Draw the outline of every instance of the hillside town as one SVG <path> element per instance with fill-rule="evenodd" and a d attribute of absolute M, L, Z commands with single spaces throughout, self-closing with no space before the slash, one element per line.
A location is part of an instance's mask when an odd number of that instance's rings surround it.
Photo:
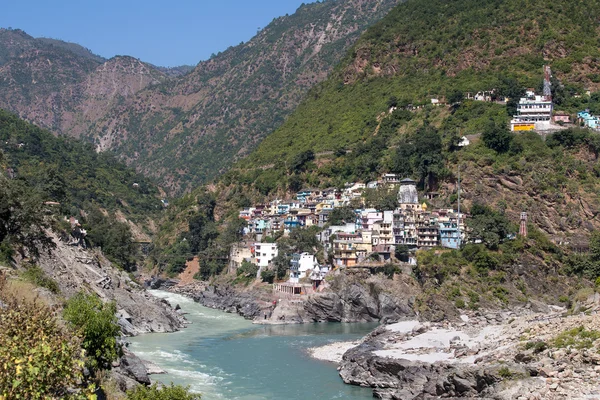
<path fill-rule="evenodd" d="M 238 268 L 244 260 L 259 266 L 258 276 L 279 253 L 277 243 L 267 241 L 278 233 L 285 236 L 295 229 L 303 229 L 315 226 L 321 228 L 317 237 L 323 247 L 325 260 L 331 260 L 331 265 L 319 265 L 315 254 L 304 253 L 292 255 L 289 274 L 291 283 L 298 283 L 301 278 L 309 278 L 315 288 L 330 269 L 341 267 L 355 267 L 367 265 L 382 265 L 396 258 L 396 250 L 405 249 L 405 262 L 415 264 L 412 250 L 439 247 L 458 249 L 465 238 L 465 215 L 458 210 L 450 209 L 433 209 L 425 202 L 420 202 L 415 181 L 409 178 L 402 179 L 394 174 L 384 174 L 378 181 L 363 183 L 349 183 L 343 190 L 333 189 L 304 189 L 298 192 L 292 201 L 275 200 L 268 203 L 245 208 L 239 212 L 239 217 L 248 223 L 244 233 L 246 238 L 254 238 L 233 246 L 230 256 L 230 271 Z M 379 210 L 372 208 L 350 208 L 360 200 L 364 190 L 382 187 L 397 191 L 397 207 L 392 210 Z M 334 210 L 343 207 L 351 209 L 354 214 L 351 221 L 349 217 L 340 224 L 338 220 L 331 223 L 329 216 Z"/>

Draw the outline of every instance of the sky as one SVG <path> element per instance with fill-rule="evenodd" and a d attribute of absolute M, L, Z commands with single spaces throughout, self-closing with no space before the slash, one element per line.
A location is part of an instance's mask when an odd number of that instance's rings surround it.
<path fill-rule="evenodd" d="M 33 37 L 49 37 L 77 43 L 106 58 L 118 55 L 129 55 L 159 66 L 193 65 L 230 46 L 245 42 L 254 36 L 259 28 L 263 28 L 275 18 L 287 14 L 293 14 L 302 3 L 310 3 L 315 0 L 180 0 L 176 1 L 140 0 L 34 0 L 14 0 L 5 2 L 0 13 L 0 28 L 22 29 Z"/>

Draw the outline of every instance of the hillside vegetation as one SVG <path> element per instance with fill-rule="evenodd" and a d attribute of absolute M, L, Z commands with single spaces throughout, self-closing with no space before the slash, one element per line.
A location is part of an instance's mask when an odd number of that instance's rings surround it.
<path fill-rule="evenodd" d="M 309 89 L 324 79 L 364 30 L 385 15 L 399 0 L 328 0 L 301 6 L 294 14 L 276 18 L 249 41 L 229 48 L 192 68 L 185 66 L 168 69 L 153 66 L 129 57 L 116 57 L 110 60 L 99 59 L 85 49 L 60 41 L 35 39 L 18 30 L 0 30 L 0 105 L 56 133 L 85 138 L 102 150 L 112 150 L 130 165 L 148 176 L 156 177 L 172 194 L 183 192 L 210 180 L 231 166 L 233 162 L 253 150 L 261 140 L 279 126 L 296 107 Z"/>
<path fill-rule="evenodd" d="M 56 138 L 50 133 L 23 121 L 11 114 L 0 110 L 0 196 L 2 203 L 0 207 L 0 245 L 4 259 L 9 259 L 15 248 L 25 248 L 29 251 L 36 251 L 36 245 L 45 238 L 43 229 L 53 225 L 56 229 L 71 232 L 68 223 L 62 221 L 63 216 L 73 216 L 81 220 L 83 227 L 88 230 L 88 239 L 91 244 L 100 246 L 109 257 L 123 267 L 133 268 L 136 262 L 135 257 L 136 253 L 130 226 L 125 219 L 136 222 L 142 226 L 146 225 L 163 209 L 158 197 L 158 190 L 153 184 L 119 162 L 109 153 L 96 153 L 91 145 L 68 138 Z M 46 214 L 54 214 L 57 218 L 46 219 Z"/>
<path fill-rule="evenodd" d="M 174 193 L 180 193 L 210 180 L 231 166 L 233 162 L 252 151 L 261 140 L 279 126 L 296 107 L 309 89 L 326 78 L 328 74 L 363 31 L 386 14 L 399 0 L 328 0 L 301 6 L 294 14 L 276 18 L 249 41 L 229 48 L 206 61 L 200 62 L 194 71 L 178 79 L 149 87 L 118 105 L 93 125 L 88 137 L 106 148 L 113 149 L 144 174 L 159 178 L 164 187 Z"/>
<path fill-rule="evenodd" d="M 496 89 L 499 95 L 517 97 L 525 87 L 539 88 L 542 80 L 542 66 L 549 63 L 556 77 L 565 87 L 554 86 L 555 94 L 568 97 L 587 88 L 598 89 L 598 29 L 596 21 L 600 13 L 600 5 L 563 1 L 549 3 L 541 1 L 467 1 L 453 2 L 436 0 L 408 1 L 398 5 L 383 19 L 368 30 L 347 55 L 328 80 L 311 91 L 306 99 L 280 129 L 263 141 L 255 153 L 239 165 L 244 168 L 289 162 L 295 155 L 308 150 L 318 152 L 353 147 L 374 137 L 381 114 L 387 113 L 391 105 L 426 104 L 432 98 L 450 98 L 457 90 L 463 93 Z M 466 120 L 455 125 L 466 133 L 480 132 L 483 126 Z"/>

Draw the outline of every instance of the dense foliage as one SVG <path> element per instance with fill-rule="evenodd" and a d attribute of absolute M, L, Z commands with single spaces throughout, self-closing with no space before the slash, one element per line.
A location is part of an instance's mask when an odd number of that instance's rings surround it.
<path fill-rule="evenodd" d="M 0 262 L 7 263 L 12 263 L 14 249 L 18 250 L 22 256 L 29 255 L 37 255 L 41 247 L 49 247 L 53 245 L 44 233 L 44 229 L 48 227 L 48 223 L 44 217 L 45 213 L 42 206 L 42 198 L 39 192 L 31 189 L 26 182 L 7 179 L 0 171 Z M 0 150 L 0 169 L 2 166 L 2 154 Z"/>
<path fill-rule="evenodd" d="M 64 309 L 63 314 L 64 319 L 70 323 L 75 329 L 80 331 L 83 338 L 82 345 L 86 352 L 87 362 L 90 367 L 94 369 L 110 369 L 112 361 L 117 358 L 119 351 L 116 340 L 118 334 L 120 329 L 116 322 L 116 305 L 114 302 L 108 303 L 103 303 L 97 296 L 87 294 L 80 292 L 68 300 Z"/>
<path fill-rule="evenodd" d="M 38 302 L 33 303 L 29 302 L 17 303 L 14 298 L 7 298 L 5 288 L 6 281 L 4 275 L 0 275 L 0 300 L 4 302 L 0 310 L 0 399 L 46 399 L 50 398 L 81 399 L 89 399 L 87 388 L 78 395 L 70 394 L 70 389 L 81 388 L 83 380 L 83 360 L 80 349 L 80 338 L 64 328 L 56 321 L 51 310 Z"/>
<path fill-rule="evenodd" d="M 113 155 L 107 152 L 97 153 L 92 145 L 71 139 L 54 136 L 50 133 L 26 122 L 7 112 L 0 110 L 0 147 L 4 152 L 7 159 L 7 166 L 14 170 L 17 179 L 26 182 L 28 186 L 36 190 L 43 195 L 45 201 L 61 202 L 62 212 L 75 214 L 74 210 L 84 208 L 91 203 L 110 211 L 120 210 L 127 215 L 142 216 L 160 209 L 160 203 L 157 197 L 159 191 L 149 181 L 117 161 Z"/>
<path fill-rule="evenodd" d="M 419 178 L 423 188 L 433 186 L 436 177 L 445 177 L 443 152 L 456 150 L 460 136 L 483 133 L 488 146 L 500 153 L 509 151 L 512 135 L 505 128 L 525 87 L 541 88 L 543 64 L 548 63 L 553 69 L 553 94 L 559 109 L 572 113 L 585 108 L 597 108 L 600 95 L 580 96 L 586 87 L 598 89 L 595 58 L 600 56 L 595 37 L 594 20 L 600 13 L 599 5 L 572 2 L 564 0 L 550 4 L 541 0 L 527 2 L 494 0 L 449 2 L 440 0 L 409 1 L 397 6 L 381 21 L 368 29 L 327 81 L 312 90 L 304 101 L 282 127 L 265 139 L 254 153 L 226 176 L 223 181 L 251 183 L 259 193 L 273 192 L 284 187 L 283 182 L 292 181 L 294 188 L 302 184 L 341 186 L 346 182 L 371 180 L 380 173 L 394 171 Z M 493 90 L 497 99 L 509 98 L 507 106 L 491 103 L 464 101 L 465 94 Z M 300 173 L 290 176 L 288 167 L 300 154 L 313 151 L 317 158 Z M 431 98 L 445 98 L 451 105 L 449 114 L 429 105 Z M 429 151 L 414 154 L 422 139 L 430 145 Z"/>
<path fill-rule="evenodd" d="M 169 386 L 165 386 L 161 388 L 156 384 L 148 387 L 139 385 L 134 389 L 127 392 L 127 400 L 201 400 L 201 395 L 190 393 L 188 388 L 172 384 Z"/>
<path fill-rule="evenodd" d="M 217 222 L 215 218 L 216 199 L 214 194 L 202 191 L 196 195 L 187 195 L 172 204 L 158 234 L 158 239 L 151 255 L 152 262 L 170 275 L 173 276 L 183 271 L 187 260 L 199 256 L 200 271 L 196 278 L 205 279 L 217 275 L 225 268 L 229 254 L 230 246 L 241 239 L 246 222 L 238 218 L 237 214 L 233 214 L 227 219 Z M 173 223 L 180 223 L 179 227 Z"/>
<path fill-rule="evenodd" d="M 63 138 L 59 138 L 0 109 L 0 152 L 4 157 L 0 161 L 0 258 L 9 259 L 11 248 L 20 248 L 36 254 L 40 245 L 50 245 L 43 230 L 51 225 L 45 215 L 53 214 L 60 218 L 67 216 L 77 216 L 88 233 L 87 240 L 92 246 L 99 246 L 110 259 L 125 269 L 135 269 L 137 253 L 129 225 L 117 220 L 117 214 L 121 214 L 135 221 L 143 223 L 149 217 L 156 215 L 163 208 L 157 197 L 159 191 L 150 182 L 114 159 L 109 153 L 96 153 L 91 145 Z M 48 202 L 61 203 L 57 205 L 44 205 Z"/>

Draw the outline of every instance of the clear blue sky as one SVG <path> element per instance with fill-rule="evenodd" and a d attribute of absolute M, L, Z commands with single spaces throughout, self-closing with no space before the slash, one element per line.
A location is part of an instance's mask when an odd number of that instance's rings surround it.
<path fill-rule="evenodd" d="M 20 29 L 35 37 L 50 37 L 81 44 L 95 53 L 107 58 L 117 55 L 129 55 L 160 66 L 193 65 L 230 46 L 247 41 L 257 33 L 257 28 L 263 28 L 276 17 L 293 13 L 303 3 L 310 3 L 315 0 L 174 0 L 170 1 L 146 0 L 56 0 L 7 0 L 0 11 L 0 27 Z"/>

